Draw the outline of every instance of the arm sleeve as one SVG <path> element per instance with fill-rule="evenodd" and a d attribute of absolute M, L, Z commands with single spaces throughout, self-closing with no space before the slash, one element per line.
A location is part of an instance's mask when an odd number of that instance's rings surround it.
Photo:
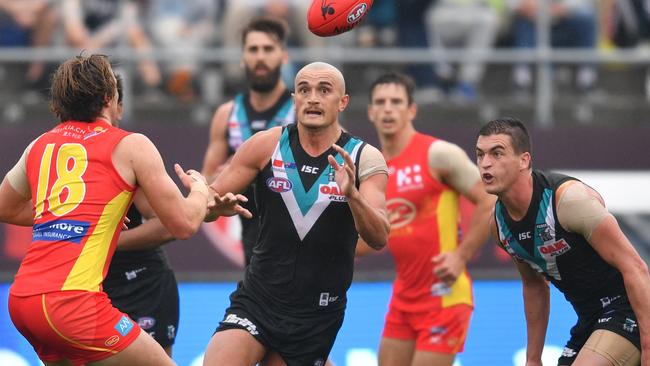
<path fill-rule="evenodd" d="M 11 170 L 7 173 L 6 177 L 9 183 L 16 192 L 20 193 L 23 197 L 27 198 L 31 198 L 31 194 L 26 171 L 26 161 L 27 155 L 30 149 L 33 144 L 33 141 L 25 150 L 18 161 Z"/>
<path fill-rule="evenodd" d="M 596 192 L 587 188 L 583 183 L 577 182 L 571 184 L 562 194 L 559 198 L 556 209 L 559 223 L 562 227 L 571 232 L 581 234 L 589 241 L 593 231 L 609 213 L 599 198 Z"/>
<path fill-rule="evenodd" d="M 386 162 L 383 156 L 379 150 L 371 145 L 367 144 L 362 150 L 359 162 L 359 181 L 361 182 L 373 175 L 378 174 L 384 174 L 388 175 L 388 170 Z"/>
<path fill-rule="evenodd" d="M 438 140 L 429 146 L 428 155 L 429 170 L 438 170 L 444 172 L 445 182 L 454 189 L 462 194 L 468 193 L 480 178 L 478 169 L 463 150 L 457 145 L 442 140 Z"/>

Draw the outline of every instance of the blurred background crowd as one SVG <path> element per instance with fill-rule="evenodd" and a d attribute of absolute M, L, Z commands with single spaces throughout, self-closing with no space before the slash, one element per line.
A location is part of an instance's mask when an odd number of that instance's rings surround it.
<path fill-rule="evenodd" d="M 650 80 L 645 73 L 650 61 L 650 0 L 377 0 L 362 25 L 354 31 L 338 37 L 320 38 L 311 34 L 306 27 L 308 0 L 0 0 L 0 99 L 4 120 L 9 122 L 22 120 L 27 110 L 45 101 L 49 74 L 59 61 L 82 50 L 110 54 L 127 80 L 127 110 L 130 115 L 163 106 L 188 109 L 194 122 L 208 124 L 213 107 L 238 90 L 244 79 L 239 63 L 240 27 L 256 14 L 265 13 L 286 18 L 291 27 L 291 64 L 283 71 L 289 85 L 294 72 L 302 64 L 316 59 L 332 62 L 343 68 L 352 94 L 365 95 L 368 82 L 386 68 L 400 68 L 410 73 L 418 82 L 417 102 L 442 106 L 450 111 L 441 118 L 486 119 L 509 110 L 526 114 L 538 122 L 549 124 L 558 119 L 587 123 L 609 118 L 607 110 L 646 108 L 650 93 Z"/>

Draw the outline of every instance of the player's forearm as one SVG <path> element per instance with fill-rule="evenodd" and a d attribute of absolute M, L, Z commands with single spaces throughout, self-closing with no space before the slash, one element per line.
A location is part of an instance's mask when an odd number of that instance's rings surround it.
<path fill-rule="evenodd" d="M 543 281 L 537 281 L 528 285 L 524 281 L 523 291 L 525 314 L 527 325 L 527 360 L 530 362 L 540 362 L 545 339 L 548 322 L 550 306 L 550 293 L 548 285 Z"/>
<path fill-rule="evenodd" d="M 641 346 L 643 352 L 650 352 L 650 277 L 647 266 L 641 258 L 635 258 L 633 262 L 626 266 L 627 268 L 622 272 L 627 293 L 635 314 L 637 317 L 639 329 L 641 336 Z"/>
<path fill-rule="evenodd" d="M 495 198 L 489 197 L 477 205 L 471 218 L 469 229 L 464 239 L 460 244 L 458 248 L 458 255 L 467 263 L 486 242 L 488 239 L 490 232 L 490 228 L 489 224 Z"/>
<path fill-rule="evenodd" d="M 380 250 L 386 245 L 390 229 L 390 225 L 385 211 L 372 207 L 360 192 L 356 191 L 356 193 L 348 197 L 348 203 L 353 215 L 355 222 L 355 226 L 361 238 L 371 247 L 376 250 Z"/>
<path fill-rule="evenodd" d="M 187 239 L 196 233 L 207 214 L 207 204 L 209 197 L 207 186 L 201 182 L 197 182 L 193 184 L 189 194 L 180 205 L 183 214 L 178 219 L 171 222 L 162 222 L 169 231 L 173 237 L 182 240 Z"/>
<path fill-rule="evenodd" d="M 379 252 L 378 251 L 378 250 L 371 247 L 360 237 L 359 236 L 355 250 L 355 255 L 356 257 L 360 257 Z"/>
<path fill-rule="evenodd" d="M 34 222 L 33 219 L 33 213 L 31 204 L 31 200 L 27 202 L 19 208 L 15 210 L 8 212 L 4 211 L 0 212 L 0 222 L 2 222 L 14 225 L 25 226 L 32 226 Z"/>
<path fill-rule="evenodd" d="M 174 239 L 170 232 L 163 226 L 159 219 L 155 218 L 143 222 L 144 223 L 135 228 L 124 231 L 121 233 L 118 241 L 118 250 L 124 251 L 133 250 L 142 250 L 155 248 L 169 242 Z"/>

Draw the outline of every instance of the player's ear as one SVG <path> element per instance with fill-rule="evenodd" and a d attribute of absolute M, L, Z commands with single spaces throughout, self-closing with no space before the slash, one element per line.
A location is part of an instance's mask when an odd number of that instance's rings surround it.
<path fill-rule="evenodd" d="M 520 170 L 526 170 L 530 168 L 531 166 L 531 160 L 532 158 L 530 152 L 525 152 L 521 154 L 520 155 Z"/>
<path fill-rule="evenodd" d="M 409 118 L 411 121 L 415 119 L 417 115 L 418 108 L 416 103 L 414 102 L 413 102 L 409 105 L 408 110 L 409 114 Z"/>
<path fill-rule="evenodd" d="M 346 94 L 340 99 L 339 106 L 339 112 L 340 112 L 344 111 L 349 103 L 350 96 L 347 94 Z"/>

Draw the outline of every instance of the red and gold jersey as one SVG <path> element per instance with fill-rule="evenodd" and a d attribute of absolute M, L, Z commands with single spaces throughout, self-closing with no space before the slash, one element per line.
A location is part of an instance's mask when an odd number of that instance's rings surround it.
<path fill-rule="evenodd" d="M 135 188 L 123 180 L 113 165 L 112 154 L 114 147 L 130 133 L 100 121 L 91 123 L 70 121 L 61 124 L 38 138 L 33 144 L 27 157 L 26 168 L 31 193 L 34 212 L 34 224 L 32 232 L 32 241 L 17 273 L 10 292 L 18 297 L 65 290 L 101 291 L 101 286 L 114 252 L 124 216 L 131 202 Z"/>
<path fill-rule="evenodd" d="M 388 245 L 396 265 L 397 276 L 393 286 L 392 306 L 405 311 L 425 311 L 461 304 L 473 305 L 471 285 L 471 280 L 465 270 L 452 287 L 447 286 L 434 275 L 432 258 L 440 253 L 453 251 L 458 247 L 460 233 L 459 220 L 460 215 L 459 194 L 450 187 L 433 178 L 429 170 L 428 155 L 429 148 L 437 139 L 417 132 L 399 156 L 387 161 L 389 172 L 386 194 L 391 229 Z"/>

